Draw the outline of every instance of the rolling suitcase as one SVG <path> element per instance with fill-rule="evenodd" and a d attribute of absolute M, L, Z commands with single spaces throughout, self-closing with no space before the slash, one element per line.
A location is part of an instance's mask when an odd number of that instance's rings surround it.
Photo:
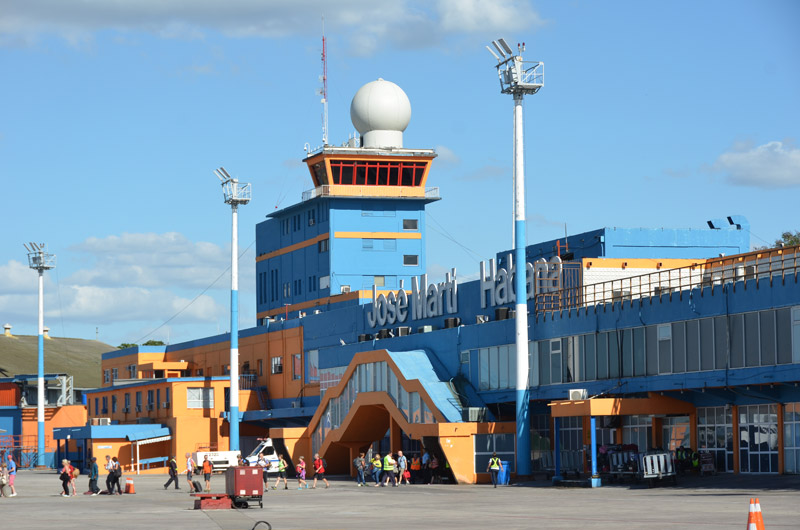
<path fill-rule="evenodd" d="M 203 488 L 201 483 L 198 481 L 194 481 L 192 482 L 194 489 L 194 491 L 197 493 L 203 492 Z"/>

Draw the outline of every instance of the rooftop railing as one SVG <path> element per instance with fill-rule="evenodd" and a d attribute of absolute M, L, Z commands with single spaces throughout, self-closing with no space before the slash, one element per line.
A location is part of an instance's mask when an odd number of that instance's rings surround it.
<path fill-rule="evenodd" d="M 537 294 L 535 301 L 535 314 L 544 313 L 618 302 L 632 304 L 636 300 L 659 298 L 666 295 L 670 297 L 677 296 L 682 299 L 683 293 L 696 288 L 710 288 L 711 293 L 727 284 L 732 284 L 736 289 L 736 282 L 755 280 L 757 288 L 761 281 L 769 281 L 771 286 L 775 280 L 785 281 L 786 276 L 796 279 L 800 267 L 800 246 L 755 251 L 750 253 L 701 261 L 689 266 L 574 287 L 569 287 L 553 292 Z"/>
<path fill-rule="evenodd" d="M 302 195 L 302 201 L 304 202 L 317 197 L 342 196 L 353 197 L 377 197 L 375 196 L 390 198 L 415 198 L 440 199 L 439 187 L 425 188 L 423 194 L 421 188 L 406 186 L 388 186 L 354 185 L 322 185 L 310 190 L 304 191 Z"/>

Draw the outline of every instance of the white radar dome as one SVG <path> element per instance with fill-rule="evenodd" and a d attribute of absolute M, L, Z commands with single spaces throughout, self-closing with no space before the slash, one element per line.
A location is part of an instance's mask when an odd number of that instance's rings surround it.
<path fill-rule="evenodd" d="M 411 116 L 411 107 L 409 99 L 403 90 L 397 84 L 381 79 L 367 83 L 361 87 L 352 100 L 350 112 L 352 123 L 362 136 L 364 147 L 372 147 L 387 148 L 392 147 L 403 148 L 403 132 L 408 126 Z"/>

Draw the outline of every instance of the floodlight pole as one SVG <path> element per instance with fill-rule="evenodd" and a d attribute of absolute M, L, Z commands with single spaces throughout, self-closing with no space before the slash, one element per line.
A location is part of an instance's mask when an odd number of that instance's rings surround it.
<path fill-rule="evenodd" d="M 248 204 L 251 196 L 250 184 L 240 184 L 237 179 L 232 178 L 224 168 L 220 167 L 215 173 L 220 180 L 223 188 L 225 203 L 230 204 L 232 209 L 231 278 L 231 313 L 230 336 L 230 358 L 229 433 L 229 451 L 239 451 L 239 381 L 238 354 L 238 204 Z"/>
<path fill-rule="evenodd" d="M 521 55 L 525 44 L 518 45 L 518 54 L 514 55 L 511 49 L 502 38 L 492 43 L 499 55 L 487 46 L 490 53 L 499 61 L 496 66 L 501 86 L 501 93 L 513 95 L 514 104 L 513 179 L 514 197 L 514 217 L 513 230 L 515 270 L 514 287 L 516 302 L 515 308 L 516 354 L 516 472 L 518 476 L 528 476 L 532 473 L 531 459 L 529 405 L 529 370 L 528 347 L 529 342 L 527 290 L 526 230 L 523 123 L 523 99 L 525 94 L 536 94 L 543 84 L 542 62 L 529 63 L 527 70 Z"/>
<path fill-rule="evenodd" d="M 29 268 L 38 271 L 38 362 L 37 385 L 37 467 L 45 467 L 45 415 L 44 411 L 45 397 L 44 368 L 44 310 L 43 277 L 44 271 L 55 267 L 55 256 L 46 252 L 43 244 L 29 243 L 30 247 L 26 246 L 28 253 Z"/>

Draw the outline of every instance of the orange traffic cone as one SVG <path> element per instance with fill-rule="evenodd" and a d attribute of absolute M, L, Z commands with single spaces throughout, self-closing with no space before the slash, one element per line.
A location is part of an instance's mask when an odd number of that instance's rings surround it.
<path fill-rule="evenodd" d="M 750 499 L 750 504 L 747 523 L 746 530 L 759 530 L 757 520 L 755 509 L 755 503 L 753 498 Z"/>
<path fill-rule="evenodd" d="M 126 478 L 126 484 L 125 493 L 128 494 L 135 494 L 135 492 L 134 483 L 132 478 Z"/>
<path fill-rule="evenodd" d="M 765 530 L 764 522 L 759 500 L 757 497 L 755 500 L 755 513 L 757 528 L 757 530 Z"/>

